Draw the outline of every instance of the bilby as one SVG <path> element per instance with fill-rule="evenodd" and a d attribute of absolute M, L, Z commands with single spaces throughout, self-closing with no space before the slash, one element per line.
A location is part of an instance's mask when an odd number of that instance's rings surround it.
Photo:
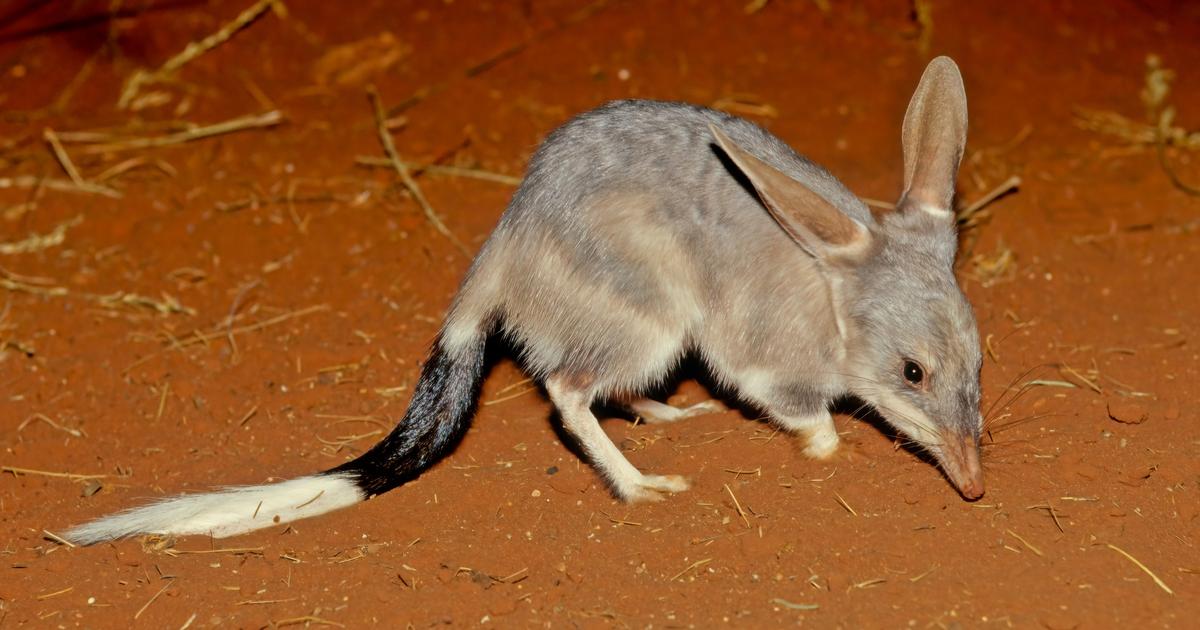
<path fill-rule="evenodd" d="M 808 455 L 830 457 L 840 442 L 828 407 L 838 396 L 853 395 L 873 406 L 894 428 L 933 456 L 964 498 L 976 499 L 984 493 L 979 453 L 980 350 L 974 315 L 955 278 L 956 222 L 951 205 L 966 134 L 966 96 L 955 62 L 942 56 L 928 64 L 903 121 L 904 189 L 894 210 L 875 215 L 834 177 L 752 122 L 692 105 L 633 100 L 615 102 L 580 115 L 553 132 L 532 157 L 526 177 L 466 275 L 417 382 L 406 415 L 389 435 L 358 458 L 324 472 L 288 481 L 168 498 L 75 527 L 64 538 L 82 545 L 144 533 L 233 535 L 327 512 L 367 500 L 415 478 L 451 450 L 469 426 L 483 373 L 485 344 L 492 334 L 508 337 L 530 375 L 544 385 L 567 430 L 619 500 L 656 500 L 689 487 L 683 476 L 644 473 L 633 466 L 602 430 L 590 407 L 603 400 L 625 403 L 650 422 L 674 421 L 706 410 L 705 406 L 681 409 L 637 397 L 663 380 L 686 354 L 700 358 L 718 382 L 779 426 L 806 438 Z"/>

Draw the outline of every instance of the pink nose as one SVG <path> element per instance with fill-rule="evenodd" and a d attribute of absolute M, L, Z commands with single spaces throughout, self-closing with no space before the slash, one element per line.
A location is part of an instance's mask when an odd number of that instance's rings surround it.
<path fill-rule="evenodd" d="M 975 440 L 968 438 L 962 441 L 963 463 L 962 478 L 959 483 L 959 489 L 964 498 L 971 500 L 976 500 L 982 497 L 985 491 L 983 472 L 979 457 L 979 447 Z"/>
<path fill-rule="evenodd" d="M 985 492 L 982 476 L 981 475 L 977 478 L 968 479 L 959 489 L 964 498 L 972 501 L 981 498 Z"/>
<path fill-rule="evenodd" d="M 965 500 L 971 501 L 978 500 L 984 495 L 985 489 L 983 469 L 980 460 L 979 442 L 972 436 L 960 436 L 947 432 L 943 438 L 945 446 L 942 455 L 942 463 L 947 476 Z"/>

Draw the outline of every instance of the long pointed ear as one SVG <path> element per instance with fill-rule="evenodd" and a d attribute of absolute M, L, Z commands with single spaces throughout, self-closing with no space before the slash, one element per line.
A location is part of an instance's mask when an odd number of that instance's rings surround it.
<path fill-rule="evenodd" d="M 957 66 L 950 58 L 944 56 L 936 58 L 929 63 L 910 102 L 903 124 L 902 135 L 905 169 L 905 188 L 900 205 L 915 205 L 933 214 L 944 213 L 953 218 L 951 205 L 959 166 L 965 145 L 967 129 L 967 103 L 962 79 Z"/>
<path fill-rule="evenodd" d="M 814 257 L 823 258 L 860 251 L 870 237 L 867 229 L 807 186 L 773 167 L 738 146 L 715 125 L 710 124 L 710 129 L 719 146 L 750 181 L 768 211 L 785 232 Z"/>

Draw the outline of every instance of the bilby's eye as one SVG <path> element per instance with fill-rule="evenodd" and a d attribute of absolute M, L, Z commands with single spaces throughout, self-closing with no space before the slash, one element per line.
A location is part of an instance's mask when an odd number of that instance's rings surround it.
<path fill-rule="evenodd" d="M 915 386 L 921 385 L 925 378 L 925 372 L 921 365 L 912 360 L 905 360 L 903 367 L 903 375 L 906 381 Z"/>

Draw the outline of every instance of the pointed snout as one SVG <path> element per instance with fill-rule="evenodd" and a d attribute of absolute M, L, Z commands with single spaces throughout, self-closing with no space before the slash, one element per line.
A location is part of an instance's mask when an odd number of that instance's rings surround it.
<path fill-rule="evenodd" d="M 973 501 L 980 499 L 985 494 L 985 489 L 978 440 L 971 436 L 946 436 L 943 441 L 945 445 L 942 464 L 947 475 L 951 481 L 966 500 Z"/>

